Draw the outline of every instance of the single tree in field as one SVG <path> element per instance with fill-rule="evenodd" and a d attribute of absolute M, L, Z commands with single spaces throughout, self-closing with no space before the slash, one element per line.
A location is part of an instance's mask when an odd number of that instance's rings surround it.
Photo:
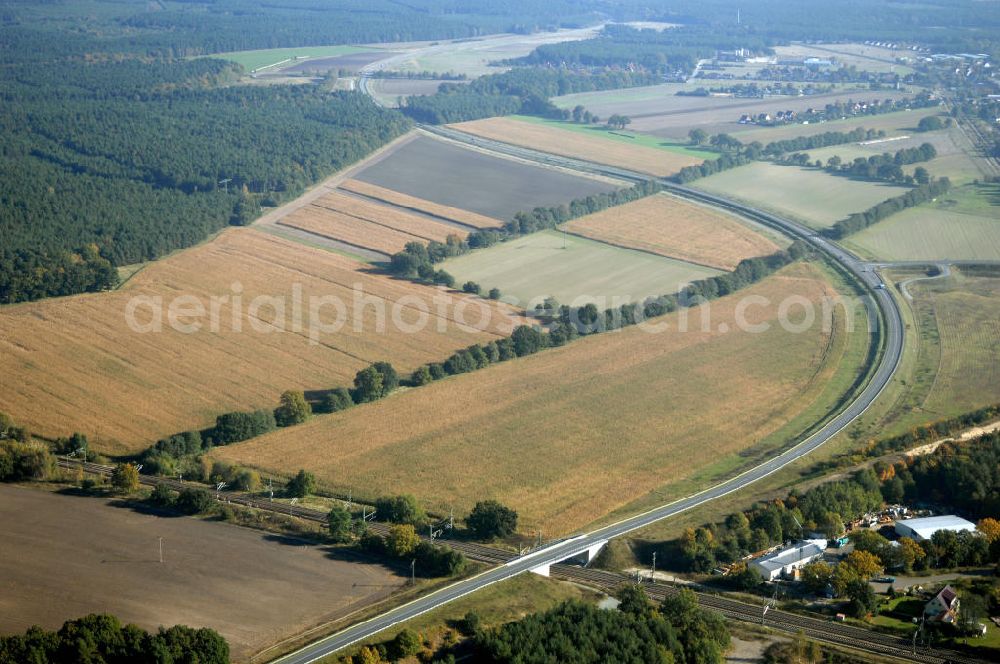
<path fill-rule="evenodd" d="M 316 485 L 316 481 L 314 475 L 302 469 L 291 479 L 286 486 L 286 493 L 291 497 L 303 498 L 315 491 Z"/>
<path fill-rule="evenodd" d="M 123 463 L 116 466 L 112 473 L 111 482 L 115 489 L 125 494 L 130 494 L 139 489 L 139 475 L 137 467 L 130 463 Z"/>
<path fill-rule="evenodd" d="M 386 538 L 386 544 L 388 552 L 395 557 L 402 557 L 410 554 L 415 551 L 420 540 L 413 526 L 409 524 L 398 524 L 391 527 L 388 535 Z"/>
<path fill-rule="evenodd" d="M 306 421 L 312 415 L 312 409 L 310 405 L 306 400 L 302 391 L 294 391 L 290 390 L 285 392 L 281 395 L 279 407 L 276 409 L 274 414 L 277 425 L 282 427 L 295 425 Z"/>
<path fill-rule="evenodd" d="M 688 134 L 690 141 L 692 145 L 703 145 L 708 139 L 708 133 L 701 129 L 693 129 Z"/>
<path fill-rule="evenodd" d="M 506 537 L 512 534 L 516 530 L 518 516 L 516 511 L 494 500 L 479 501 L 466 519 L 466 523 L 470 530 L 480 539 L 491 539 L 495 537 Z"/>
<path fill-rule="evenodd" d="M 358 372 L 354 380 L 354 401 L 358 403 L 365 403 L 377 400 L 382 397 L 383 391 L 383 378 L 381 373 L 372 366 L 370 366 Z"/>
<path fill-rule="evenodd" d="M 337 387 L 324 397 L 323 405 L 323 409 L 327 412 L 331 413 L 346 409 L 354 405 L 352 398 L 348 390 L 342 387 Z"/>
<path fill-rule="evenodd" d="M 339 542 L 345 541 L 350 537 L 352 522 L 351 516 L 347 509 L 340 505 L 336 505 L 329 511 L 327 519 L 329 532 L 334 541 Z"/>
<path fill-rule="evenodd" d="M 382 375 L 382 392 L 381 396 L 385 396 L 394 390 L 399 386 L 399 379 L 398 374 L 390 362 L 380 361 L 371 365 Z"/>
<path fill-rule="evenodd" d="M 576 105 L 572 110 L 572 117 L 574 122 L 579 123 L 583 120 L 584 113 L 585 109 L 582 105 Z"/>

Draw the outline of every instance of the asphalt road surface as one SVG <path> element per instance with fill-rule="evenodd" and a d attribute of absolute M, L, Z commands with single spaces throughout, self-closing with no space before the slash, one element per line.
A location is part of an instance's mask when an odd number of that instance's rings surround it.
<path fill-rule="evenodd" d="M 460 581 L 313 643 L 276 661 L 282 664 L 308 664 L 350 645 L 369 639 L 377 633 L 497 582 L 503 581 L 542 565 L 565 560 L 591 545 L 629 533 L 739 490 L 770 475 L 817 449 L 865 412 L 890 381 L 898 366 L 903 346 L 903 326 L 899 307 L 873 268 L 853 255 L 800 224 L 742 204 L 665 181 L 664 187 L 674 193 L 736 211 L 750 218 L 808 242 L 851 274 L 869 290 L 875 311 L 871 317 L 883 343 L 877 366 L 863 390 L 841 412 L 830 419 L 816 432 L 763 464 L 701 492 L 585 534 L 556 543 L 470 578 Z M 471 136 L 442 127 L 424 127 L 428 132 L 486 149 L 561 167 L 635 180 L 649 177 L 625 170 L 563 158 Z"/>

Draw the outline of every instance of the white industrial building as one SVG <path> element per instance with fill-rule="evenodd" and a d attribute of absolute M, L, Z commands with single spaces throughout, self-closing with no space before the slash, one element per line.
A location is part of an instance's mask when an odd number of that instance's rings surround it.
<path fill-rule="evenodd" d="M 895 522 L 895 532 L 901 537 L 908 537 L 918 541 L 929 540 L 935 532 L 942 530 L 957 532 L 966 531 L 975 531 L 975 524 L 959 517 L 952 515 L 939 516 L 904 520 Z"/>
<path fill-rule="evenodd" d="M 823 556 L 827 543 L 826 539 L 803 541 L 752 561 L 751 566 L 759 572 L 766 581 L 772 581 L 781 577 L 795 578 L 798 569 Z"/>

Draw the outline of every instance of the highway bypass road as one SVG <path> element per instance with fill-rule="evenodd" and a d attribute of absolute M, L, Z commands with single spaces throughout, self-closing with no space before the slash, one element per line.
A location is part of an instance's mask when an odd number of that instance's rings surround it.
<path fill-rule="evenodd" d="M 673 193 L 728 209 L 807 242 L 851 275 L 869 291 L 874 308 L 869 314 L 882 346 L 877 365 L 865 386 L 857 396 L 818 430 L 775 457 L 739 475 L 701 492 L 590 532 L 537 549 L 526 555 L 436 591 L 308 645 L 275 661 L 281 664 L 309 664 L 350 645 L 369 639 L 377 633 L 495 583 L 506 580 L 540 566 L 560 562 L 591 546 L 645 527 L 744 488 L 810 453 L 828 441 L 866 411 L 891 380 L 899 364 L 903 346 L 903 326 L 899 306 L 873 268 L 804 226 L 778 216 L 723 198 L 664 181 L 664 188 Z M 647 175 L 556 156 L 468 135 L 448 128 L 421 126 L 424 131 L 483 149 L 564 168 L 601 174 L 628 180 L 647 180 Z"/>

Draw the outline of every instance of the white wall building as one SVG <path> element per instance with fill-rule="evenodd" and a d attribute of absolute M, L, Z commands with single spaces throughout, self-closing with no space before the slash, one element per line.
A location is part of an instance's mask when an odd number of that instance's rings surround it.
<path fill-rule="evenodd" d="M 794 577 L 797 570 L 810 562 L 822 557 L 827 545 L 827 540 L 806 540 L 757 559 L 751 562 L 751 566 L 759 571 L 765 580 L 772 581 L 781 577 Z"/>
<path fill-rule="evenodd" d="M 940 516 L 903 520 L 895 522 L 895 532 L 901 537 L 908 537 L 918 541 L 929 540 L 934 533 L 940 530 L 945 530 L 957 532 L 964 531 L 975 531 L 975 524 L 953 515 Z"/>

